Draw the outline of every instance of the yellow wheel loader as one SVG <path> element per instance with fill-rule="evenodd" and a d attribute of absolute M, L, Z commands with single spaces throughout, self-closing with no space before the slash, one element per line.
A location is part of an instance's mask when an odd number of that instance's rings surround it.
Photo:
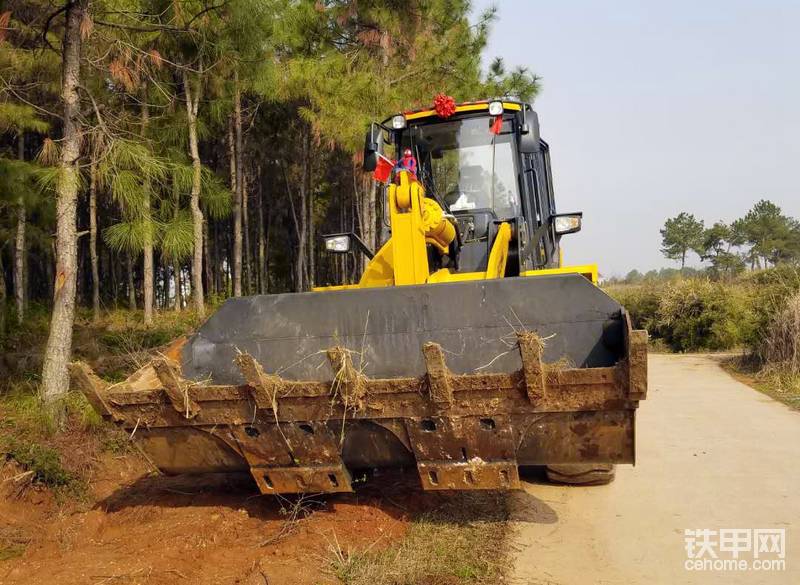
<path fill-rule="evenodd" d="M 634 413 L 646 393 L 646 332 L 633 330 L 626 310 L 598 288 L 596 266 L 561 266 L 561 236 L 580 230 L 581 213 L 556 213 L 547 143 L 540 138 L 537 115 L 528 104 L 509 98 L 407 112 L 371 125 L 366 137 L 364 167 L 369 172 L 382 165 L 389 184 L 384 193 L 385 240 L 377 251 L 370 250 L 354 233 L 325 236 L 325 248 L 332 253 L 365 254 L 370 259 L 358 283 L 318 288 L 311 292 L 230 298 L 195 333 L 121 383 L 108 385 L 82 363 L 71 364 L 72 379 L 100 414 L 131 432 L 151 461 L 166 474 L 250 471 L 262 493 L 351 492 L 354 470 L 388 467 L 414 468 L 425 490 L 518 489 L 520 466 L 547 466 L 553 480 L 592 484 L 611 477 L 614 463 L 634 463 Z"/>

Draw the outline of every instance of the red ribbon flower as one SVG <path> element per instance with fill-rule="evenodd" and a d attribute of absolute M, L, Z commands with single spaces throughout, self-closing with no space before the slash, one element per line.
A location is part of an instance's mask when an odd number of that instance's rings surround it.
<path fill-rule="evenodd" d="M 440 93 L 434 99 L 434 109 L 439 117 L 446 119 L 453 115 L 456 109 L 455 100 L 450 96 Z"/>

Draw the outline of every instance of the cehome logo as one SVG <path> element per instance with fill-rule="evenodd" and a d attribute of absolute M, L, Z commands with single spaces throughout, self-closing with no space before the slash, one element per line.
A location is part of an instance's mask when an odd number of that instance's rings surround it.
<path fill-rule="evenodd" d="M 767 528 L 726 528 L 712 529 L 684 529 L 685 550 L 688 555 L 683 567 L 688 571 L 786 571 L 786 536 L 785 529 Z"/>

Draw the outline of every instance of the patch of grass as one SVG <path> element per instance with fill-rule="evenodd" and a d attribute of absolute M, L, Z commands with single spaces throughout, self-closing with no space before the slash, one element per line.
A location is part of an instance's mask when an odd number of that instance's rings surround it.
<path fill-rule="evenodd" d="M 502 581 L 505 564 L 503 551 L 508 513 L 505 496 L 501 493 L 485 492 L 453 494 L 439 509 L 413 520 L 405 537 L 399 542 L 380 550 L 374 546 L 360 551 L 342 550 L 337 541 L 331 542 L 328 562 L 330 572 L 346 585 L 418 585 L 495 584 Z"/>
<path fill-rule="evenodd" d="M 192 311 L 175 312 L 163 311 L 158 314 L 152 327 L 144 327 L 141 311 L 115 310 L 105 314 L 99 323 L 92 322 L 90 309 L 78 307 L 73 334 L 73 358 L 89 362 L 102 375 L 115 381 L 120 381 L 149 359 L 151 352 L 194 330 L 201 322 Z M 17 324 L 15 319 L 9 320 L 9 328 L 5 335 L 0 337 L 0 351 L 12 355 L 14 359 L 0 360 L 0 393 L 15 384 L 26 381 L 33 383 L 38 382 L 42 365 L 41 360 L 49 330 L 50 313 L 46 306 L 33 303 L 22 324 Z"/>
<path fill-rule="evenodd" d="M 772 398 L 787 405 L 792 409 L 800 411 L 800 376 L 786 372 L 778 371 L 770 368 L 759 370 L 751 358 L 734 357 L 723 361 L 722 366 L 730 375 L 739 381 Z"/>
<path fill-rule="evenodd" d="M 30 541 L 20 530 L 10 526 L 0 527 L 0 561 L 10 560 L 23 555 Z"/>
<path fill-rule="evenodd" d="M 648 353 L 673 353 L 672 350 L 666 343 L 663 339 L 655 337 L 648 337 Z"/>
<path fill-rule="evenodd" d="M 12 437 L 7 437 L 0 448 L 7 456 L 15 461 L 28 471 L 32 471 L 34 480 L 53 488 L 61 488 L 70 486 L 77 479 L 61 465 L 60 454 L 56 449 L 33 442 L 29 442 Z"/>
<path fill-rule="evenodd" d="M 92 455 L 99 448 L 121 453 L 126 447 L 127 435 L 119 429 L 106 424 L 92 408 L 82 394 L 70 391 L 65 400 L 65 428 L 59 431 L 48 415 L 38 395 L 36 387 L 30 384 L 16 384 L 9 393 L 0 395 L 0 459 L 13 459 L 26 471 L 32 472 L 32 481 L 51 488 L 57 497 L 84 497 L 87 487 L 85 473 L 90 469 Z M 76 452 L 76 441 L 81 447 Z"/>
<path fill-rule="evenodd" d="M 64 399 L 65 418 L 62 427 L 57 429 L 40 400 L 38 387 L 41 357 L 49 330 L 50 311 L 44 305 L 32 305 L 22 325 L 13 320 L 6 335 L 0 339 L 0 352 L 6 353 L 0 361 L 0 460 L 13 459 L 27 472 L 32 472 L 31 481 L 52 489 L 57 497 L 68 496 L 83 497 L 87 489 L 87 480 L 100 451 L 108 451 L 117 454 L 126 453 L 131 447 L 127 433 L 104 422 L 80 392 L 69 392 Z M 90 310 L 79 309 L 73 332 L 73 358 L 90 362 L 102 376 L 120 381 L 149 360 L 154 351 L 198 327 L 199 321 L 192 311 L 160 313 L 153 327 L 145 327 L 140 312 L 122 310 L 110 312 L 98 323 L 92 322 Z"/>
<path fill-rule="evenodd" d="M 0 543 L 0 561 L 10 560 L 22 556 L 27 546 L 23 544 L 9 544 L 7 545 Z"/>

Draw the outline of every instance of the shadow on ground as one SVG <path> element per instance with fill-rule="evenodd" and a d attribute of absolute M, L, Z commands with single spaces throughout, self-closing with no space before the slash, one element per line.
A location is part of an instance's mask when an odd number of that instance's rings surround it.
<path fill-rule="evenodd" d="M 524 491 L 507 492 L 495 491 L 425 491 L 421 488 L 416 470 L 394 470 L 355 474 L 354 493 L 290 495 L 262 495 L 249 474 L 219 474 L 166 476 L 162 475 L 144 476 L 129 484 L 122 486 L 96 504 L 96 508 L 108 513 L 144 506 L 155 506 L 164 508 L 205 507 L 225 507 L 246 512 L 250 517 L 262 520 L 283 520 L 287 510 L 300 503 L 308 510 L 333 510 L 340 505 L 349 505 L 373 507 L 394 518 L 402 519 L 425 517 L 430 521 L 455 522 L 461 523 L 502 520 L 507 513 L 509 494 L 514 494 L 515 521 L 551 524 L 558 520 L 554 510 L 544 502 Z M 525 471 L 525 481 L 544 481 L 543 475 L 537 479 L 537 471 Z"/>

